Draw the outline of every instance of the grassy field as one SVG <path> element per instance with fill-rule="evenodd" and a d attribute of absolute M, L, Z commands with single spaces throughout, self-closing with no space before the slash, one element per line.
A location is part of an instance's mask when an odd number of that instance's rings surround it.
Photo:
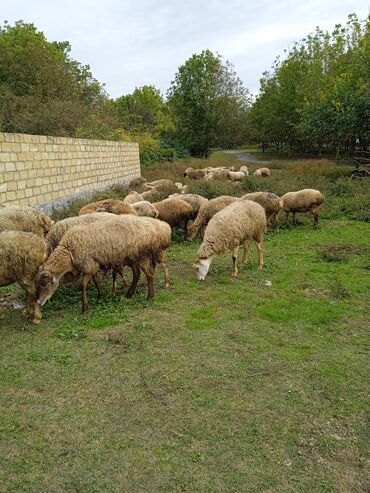
<path fill-rule="evenodd" d="M 91 312 L 85 319 L 80 314 L 80 290 L 61 288 L 45 307 L 42 325 L 35 327 L 21 319 L 19 311 L 7 310 L 0 327 L 0 492 L 7 492 L 108 492 L 185 492 L 190 493 L 259 492 L 367 492 L 367 468 L 366 419 L 368 387 L 369 273 L 370 226 L 366 219 L 365 185 L 347 184 L 345 177 L 328 170 L 328 165 L 309 173 L 302 162 L 294 168 L 278 167 L 270 181 L 259 181 L 259 186 L 276 188 L 291 187 L 293 178 L 299 183 L 322 183 L 332 192 L 322 210 L 323 219 L 318 229 L 312 230 L 309 218 L 303 218 L 296 229 L 284 224 L 280 233 L 268 232 L 265 242 L 265 268 L 257 273 L 256 252 L 251 248 L 251 258 L 236 282 L 231 280 L 231 255 L 216 259 L 204 284 L 196 280 L 191 266 L 200 242 L 174 241 L 169 253 L 172 282 L 168 290 L 163 289 L 163 274 L 159 268 L 156 277 L 156 297 L 148 303 L 143 280 L 133 301 L 109 295 L 109 278 L 105 284 L 106 298 L 97 300 L 94 288 L 90 288 Z M 146 172 L 149 178 L 172 175 L 177 180 L 185 164 L 164 164 Z M 216 183 L 213 190 L 203 183 L 193 183 L 210 195 L 232 185 Z M 21 298 L 17 287 L 1 289 L 8 300 Z M 254 186 L 254 177 L 233 188 L 238 193 Z M 362 208 L 352 197 L 362 196 Z"/>

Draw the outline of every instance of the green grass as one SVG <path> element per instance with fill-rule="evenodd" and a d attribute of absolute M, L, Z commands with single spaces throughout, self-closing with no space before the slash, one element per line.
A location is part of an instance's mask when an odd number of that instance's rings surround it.
<path fill-rule="evenodd" d="M 143 281 L 134 300 L 109 297 L 109 279 L 104 300 L 97 300 L 94 288 L 90 288 L 91 312 L 85 319 L 81 314 L 79 289 L 61 288 L 45 307 L 43 323 L 36 327 L 23 320 L 18 311 L 7 310 L 0 329 L 0 489 L 1 493 L 20 492 L 133 492 L 258 492 L 366 492 L 366 425 L 368 360 L 366 354 L 368 328 L 369 225 L 361 221 L 325 219 L 315 231 L 305 217 L 302 225 L 266 235 L 265 247 L 265 269 L 258 273 L 254 247 L 248 265 L 240 271 L 238 281 L 231 281 L 231 255 L 215 259 L 205 282 L 197 282 L 191 267 L 199 243 L 174 243 L 169 252 L 172 282 L 168 291 L 163 289 L 163 274 L 159 268 L 156 277 L 156 297 L 148 303 L 145 299 L 146 289 Z M 10 298 L 19 299 L 20 291 L 14 287 L 5 291 Z"/>

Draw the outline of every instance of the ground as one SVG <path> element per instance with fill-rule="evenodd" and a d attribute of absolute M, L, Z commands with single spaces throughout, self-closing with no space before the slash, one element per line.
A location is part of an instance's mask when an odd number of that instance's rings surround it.
<path fill-rule="evenodd" d="M 231 280 L 231 255 L 216 258 L 204 283 L 197 282 L 192 268 L 199 242 L 183 243 L 179 236 L 169 251 L 172 280 L 169 290 L 163 288 L 163 273 L 159 268 L 156 277 L 156 297 L 148 303 L 145 299 L 146 289 L 143 281 L 134 300 L 109 297 L 109 282 L 107 278 L 105 299 L 97 300 L 93 286 L 90 290 L 91 312 L 85 319 L 81 316 L 80 292 L 76 289 L 61 288 L 45 307 L 42 325 L 35 327 L 22 319 L 18 310 L 7 310 L 0 327 L 0 492 L 23 492 L 133 492 L 239 492 L 366 492 L 367 447 L 366 442 L 367 377 L 366 340 L 370 325 L 368 317 L 369 222 L 343 218 L 322 220 L 317 230 L 312 229 L 309 218 L 300 218 L 301 223 L 296 229 L 284 224 L 280 234 L 270 230 L 265 241 L 265 264 L 263 272 L 257 272 L 257 255 L 252 246 L 249 264 L 240 271 L 238 281 Z M 9 299 L 18 299 L 20 292 L 14 287 L 4 289 Z"/>

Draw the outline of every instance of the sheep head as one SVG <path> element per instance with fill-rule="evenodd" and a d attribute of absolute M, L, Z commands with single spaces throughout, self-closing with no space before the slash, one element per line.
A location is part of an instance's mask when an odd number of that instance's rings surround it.
<path fill-rule="evenodd" d="M 46 302 L 55 292 L 58 288 L 59 284 L 59 280 L 54 276 L 48 272 L 44 271 L 39 273 L 38 279 L 36 285 L 36 294 L 37 304 L 43 306 Z"/>
<path fill-rule="evenodd" d="M 211 256 L 210 258 L 201 258 L 196 261 L 193 265 L 193 266 L 196 270 L 196 275 L 198 280 L 200 281 L 204 281 L 207 275 L 212 260 Z"/>

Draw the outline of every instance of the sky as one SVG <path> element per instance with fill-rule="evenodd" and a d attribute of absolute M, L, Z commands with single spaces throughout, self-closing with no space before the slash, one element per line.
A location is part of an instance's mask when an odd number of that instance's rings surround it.
<path fill-rule="evenodd" d="M 277 55 L 284 56 L 284 51 L 319 26 L 323 29 L 332 30 L 337 23 L 345 24 L 349 13 L 355 12 L 361 20 L 366 18 L 370 11 L 370 2 L 361 0 L 260 0 L 256 1 L 240 0 L 103 0 L 1 0 L 0 11 L 0 23 L 6 20 L 12 24 L 17 20 L 31 22 L 44 33 L 49 41 L 69 41 L 72 47 L 71 56 L 83 64 L 88 64 L 95 78 L 102 83 L 110 96 L 115 98 L 121 95 L 131 93 L 135 88 L 151 83 L 165 94 L 179 67 L 193 54 L 208 49 L 218 53 L 231 62 L 244 85 L 253 93 L 257 93 L 262 72 L 269 69 Z"/>

